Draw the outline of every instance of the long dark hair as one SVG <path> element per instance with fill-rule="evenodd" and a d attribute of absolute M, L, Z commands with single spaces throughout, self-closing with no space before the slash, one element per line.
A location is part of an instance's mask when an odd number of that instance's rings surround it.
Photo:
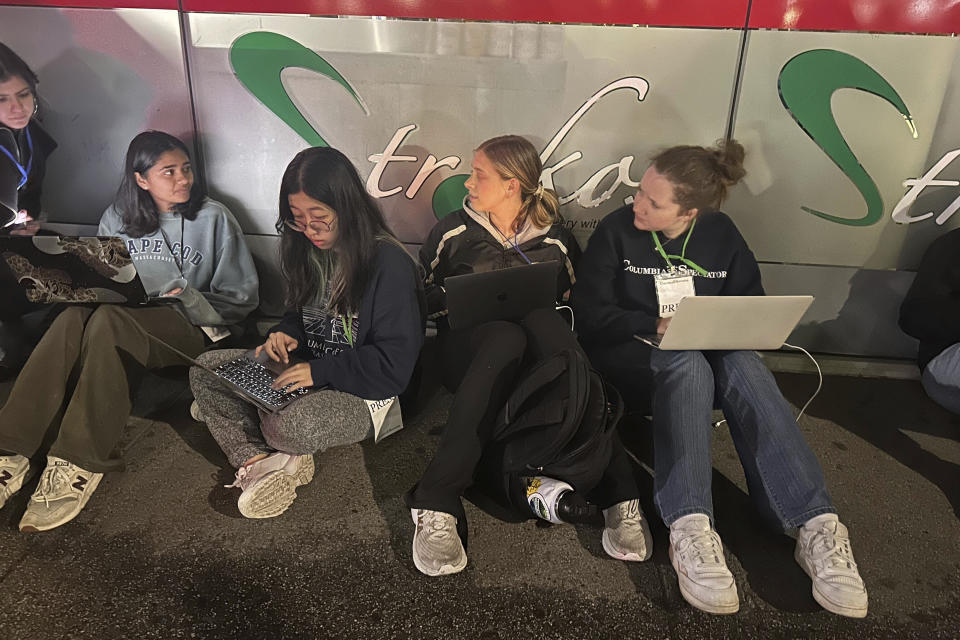
<path fill-rule="evenodd" d="M 374 268 L 377 242 L 386 240 L 402 246 L 389 229 L 376 202 L 367 192 L 354 166 L 340 151 L 327 147 L 314 147 L 302 151 L 293 158 L 283 174 L 279 196 L 279 215 L 276 227 L 281 236 L 280 249 L 280 265 L 286 288 L 286 301 L 289 306 L 301 306 L 318 302 L 324 291 L 329 288 L 328 309 L 339 315 L 359 311 L 363 293 Z M 337 241 L 335 249 L 323 250 L 316 247 L 301 233 L 292 230 L 284 224 L 294 219 L 288 201 L 289 196 L 300 192 L 330 207 L 336 214 Z"/>
<path fill-rule="evenodd" d="M 3 43 L 0 43 L 0 82 L 4 82 L 8 81 L 14 77 L 19 77 L 27 83 L 35 99 L 37 98 L 37 85 L 39 81 L 37 76 L 33 71 L 16 53 Z"/>
<path fill-rule="evenodd" d="M 181 150 L 189 159 L 190 155 L 184 143 L 176 137 L 161 131 L 150 130 L 139 134 L 131 141 L 127 151 L 123 178 L 114 201 L 114 206 L 122 220 L 124 233 L 138 238 L 156 231 L 159 227 L 159 213 L 151 194 L 137 185 L 135 174 L 145 175 L 157 162 L 160 156 L 167 151 Z M 199 178 L 195 176 L 188 201 L 174 206 L 174 211 L 187 220 L 194 220 L 203 204 L 206 194 Z"/>
<path fill-rule="evenodd" d="M 651 159 L 652 166 L 674 185 L 674 201 L 686 210 L 697 209 L 701 211 L 717 209 L 725 199 L 729 188 L 739 182 L 746 174 L 743 164 L 745 156 L 745 151 L 742 145 L 735 140 L 725 140 L 721 139 L 711 148 L 687 145 L 671 147 L 660 152 Z"/>

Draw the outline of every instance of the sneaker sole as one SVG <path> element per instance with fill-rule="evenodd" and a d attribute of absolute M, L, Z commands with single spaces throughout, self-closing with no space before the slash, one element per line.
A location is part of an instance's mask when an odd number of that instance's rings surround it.
<path fill-rule="evenodd" d="M 39 525 L 35 525 L 29 523 L 25 525 L 21 523 L 19 526 L 20 531 L 26 533 L 33 533 L 50 530 L 66 524 L 75 518 L 82 510 L 89 501 L 92 494 L 98 486 L 102 478 L 102 473 L 90 478 L 87 487 L 78 503 L 77 508 L 66 516 L 56 521 Z"/>
<path fill-rule="evenodd" d="M 0 508 L 2 508 L 11 497 L 19 491 L 22 487 L 34 474 L 34 470 L 31 464 L 27 469 L 25 473 L 18 478 L 11 478 L 11 482 L 2 490 L 0 490 Z"/>
<path fill-rule="evenodd" d="M 302 486 L 308 484 L 314 478 L 315 470 L 315 463 L 312 455 L 310 456 L 306 456 L 306 462 L 301 462 L 297 471 L 293 476 L 296 486 Z"/>
<path fill-rule="evenodd" d="M 277 470 L 263 477 L 252 487 L 241 495 L 238 501 L 238 507 L 241 514 L 245 517 L 255 519 L 269 518 L 278 516 L 288 509 L 296 497 L 295 489 L 298 485 L 295 477 L 286 473 L 281 470 Z"/>
<path fill-rule="evenodd" d="M 868 610 L 868 604 L 861 607 L 852 607 L 837 603 L 829 599 L 827 595 L 818 590 L 816 582 L 804 562 L 802 562 L 800 556 L 795 551 L 795 559 L 797 562 L 812 581 L 812 596 L 819 605 L 829 612 L 846 617 L 857 618 L 862 618 L 866 617 Z"/>
<path fill-rule="evenodd" d="M 461 572 L 466 567 L 468 560 L 465 553 L 463 554 L 462 561 L 455 565 L 445 564 L 436 570 L 430 569 L 421 563 L 415 549 L 412 549 L 412 554 L 414 565 L 422 574 L 432 577 L 444 575 L 449 575 Z M 412 517 L 416 527 L 416 516 Z"/>
<path fill-rule="evenodd" d="M 645 550 L 645 556 L 643 557 L 634 552 L 629 552 L 625 553 L 621 551 L 610 542 L 609 537 L 609 531 L 605 528 L 602 535 L 602 546 L 607 555 L 617 560 L 633 562 L 641 562 L 646 560 L 651 556 L 652 550 L 650 549 Z"/>
<path fill-rule="evenodd" d="M 711 614 L 728 615 L 738 612 L 739 608 L 739 602 L 733 605 L 717 605 L 704 602 L 698 598 L 684 587 L 682 575 L 675 560 L 673 549 L 671 546 L 669 553 L 670 560 L 678 579 L 678 583 L 681 594 L 688 603 L 696 608 Z"/>

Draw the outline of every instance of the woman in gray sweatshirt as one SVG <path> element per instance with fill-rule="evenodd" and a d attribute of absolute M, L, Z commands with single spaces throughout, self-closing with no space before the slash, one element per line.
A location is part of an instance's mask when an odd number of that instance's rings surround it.
<path fill-rule="evenodd" d="M 49 428 L 57 429 L 44 472 L 19 525 L 21 532 L 53 529 L 77 517 L 106 472 L 123 466 L 116 448 L 131 409 L 127 368 L 131 359 L 148 370 L 183 363 L 183 359 L 167 346 L 194 356 L 258 305 L 258 277 L 238 223 L 223 205 L 206 197 L 194 176 L 186 146 L 178 139 L 164 132 L 148 131 L 137 135 L 129 146 L 123 180 L 114 203 L 103 214 L 98 233 L 124 239 L 148 295 L 170 297 L 172 304 L 143 307 L 125 307 L 117 305 L 73 306 L 64 311 L 50 327 L 23 368 L 0 415 L 0 507 L 31 476 L 30 458 L 38 451 Z"/>

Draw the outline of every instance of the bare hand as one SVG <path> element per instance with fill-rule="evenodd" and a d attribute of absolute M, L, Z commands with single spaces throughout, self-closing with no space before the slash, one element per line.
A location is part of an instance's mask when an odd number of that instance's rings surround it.
<path fill-rule="evenodd" d="M 183 292 L 183 288 L 181 287 L 177 287 L 161 295 L 161 297 L 165 297 L 174 296 L 178 295 Z"/>
<path fill-rule="evenodd" d="M 656 328 L 657 334 L 662 335 L 665 333 L 673 317 L 667 317 L 665 318 L 659 318 L 657 321 L 657 326 Z"/>
<path fill-rule="evenodd" d="M 292 393 L 301 388 L 313 387 L 313 383 L 311 369 L 309 363 L 300 363 L 290 367 L 277 377 L 271 386 L 273 389 L 282 390 L 288 393 Z"/>
<path fill-rule="evenodd" d="M 5 226 L 10 229 L 10 235 L 23 236 L 31 236 L 36 234 L 39 229 L 39 223 L 34 220 L 25 210 L 20 210 L 12 221 Z"/>
<path fill-rule="evenodd" d="M 297 340 L 282 332 L 274 332 L 268 336 L 266 341 L 255 350 L 255 356 L 259 356 L 263 351 L 273 360 L 278 362 L 289 363 L 289 358 L 288 353 L 297 349 L 299 344 Z"/>

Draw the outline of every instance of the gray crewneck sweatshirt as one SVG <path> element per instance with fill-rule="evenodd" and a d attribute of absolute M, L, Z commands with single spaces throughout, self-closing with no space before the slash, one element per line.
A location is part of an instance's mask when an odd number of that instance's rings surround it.
<path fill-rule="evenodd" d="M 240 322 L 258 305 L 258 279 L 256 270 L 239 225 L 226 206 L 207 197 L 195 220 L 187 220 L 174 213 L 160 213 L 160 229 L 140 238 L 134 238 L 124 233 L 121 217 L 112 204 L 104 213 L 99 224 L 99 235 L 120 237 L 125 241 L 148 295 L 161 295 L 178 287 L 184 290 L 175 296 L 181 301 L 183 312 L 192 324 L 198 326 L 230 325 Z"/>

